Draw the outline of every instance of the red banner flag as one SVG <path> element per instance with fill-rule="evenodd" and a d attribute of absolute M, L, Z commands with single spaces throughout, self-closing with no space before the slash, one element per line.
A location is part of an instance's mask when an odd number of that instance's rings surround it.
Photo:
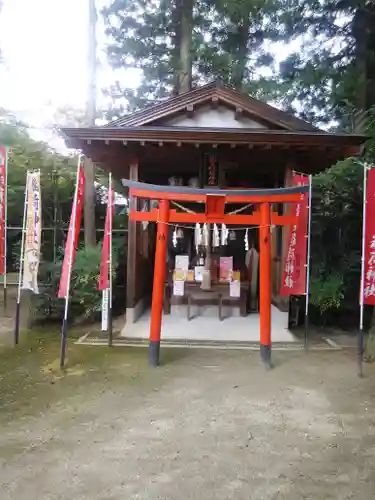
<path fill-rule="evenodd" d="M 366 216 L 365 227 L 364 250 L 364 272 L 363 303 L 367 305 L 375 305 L 375 218 L 373 214 L 375 214 L 375 169 L 370 169 L 368 173 L 368 177 L 366 193 Z"/>
<path fill-rule="evenodd" d="M 0 276 L 4 276 L 6 269 L 6 265 L 5 261 L 6 255 L 6 228 L 5 230 L 6 222 L 6 204 L 7 176 L 7 150 L 4 146 L 0 145 Z"/>
<path fill-rule="evenodd" d="M 98 288 L 101 292 L 109 287 L 109 271 L 110 249 L 111 246 L 110 243 L 112 236 L 112 220 L 114 213 L 114 192 L 112 182 L 109 187 L 108 194 L 108 200 L 106 216 L 105 223 L 105 228 L 103 242 L 101 261 L 100 269 L 99 284 Z"/>
<path fill-rule="evenodd" d="M 289 243 L 283 271 L 283 279 L 281 287 L 280 295 L 284 296 L 293 295 L 302 295 L 306 293 L 306 275 L 307 253 L 308 212 L 308 193 L 302 193 L 299 201 L 293 206 L 292 213 L 297 219 L 297 224 L 291 227 L 289 239 Z M 300 174 L 293 173 L 293 186 L 307 185 L 309 181 L 308 176 Z"/>
<path fill-rule="evenodd" d="M 77 181 L 72 211 L 66 243 L 63 265 L 58 294 L 58 298 L 66 298 L 69 292 L 70 276 L 72 267 L 74 263 L 76 251 L 78 245 L 81 222 L 82 210 L 84 199 L 84 194 L 85 176 L 83 166 L 79 164 L 77 176 Z M 73 233 L 74 235 L 74 241 L 73 238 Z"/>

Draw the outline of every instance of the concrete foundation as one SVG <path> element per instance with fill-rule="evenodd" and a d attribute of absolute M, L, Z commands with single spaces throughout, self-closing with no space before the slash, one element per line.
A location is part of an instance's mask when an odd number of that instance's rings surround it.
<path fill-rule="evenodd" d="M 134 308 L 127 308 L 126 311 L 126 319 L 127 323 L 132 324 L 136 322 L 142 315 L 145 311 L 146 307 L 146 303 L 145 299 L 140 299 L 137 303 Z"/>
<path fill-rule="evenodd" d="M 194 316 L 191 322 L 187 320 L 186 306 L 178 306 L 175 310 L 172 306 L 172 314 L 163 316 L 162 324 L 161 339 L 175 340 L 241 342 L 259 342 L 259 314 L 250 314 L 246 317 L 238 317 L 235 308 L 227 308 L 232 310 L 233 316 L 229 316 L 228 310 L 224 310 L 225 319 L 219 322 L 216 306 L 206 306 L 199 311 L 199 315 L 192 309 Z M 272 305 L 272 343 L 296 342 L 295 338 L 287 328 L 288 314 L 280 311 Z M 145 339 L 149 338 L 150 322 L 150 311 L 148 310 L 134 323 L 127 322 L 121 333 L 122 337 L 137 339 Z"/>

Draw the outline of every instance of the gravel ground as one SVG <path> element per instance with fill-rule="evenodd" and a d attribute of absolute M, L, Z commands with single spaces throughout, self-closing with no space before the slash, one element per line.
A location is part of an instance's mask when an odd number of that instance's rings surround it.
<path fill-rule="evenodd" d="M 106 500 L 112 499 L 169 500 L 286 499 L 290 500 L 313 499 L 374 499 L 375 484 L 375 367 L 367 365 L 365 379 L 357 379 L 354 353 L 350 351 L 330 352 L 274 352 L 275 368 L 267 373 L 260 364 L 257 352 L 201 350 L 164 350 L 165 365 L 150 371 L 145 364 L 146 350 L 119 348 L 113 356 L 104 348 L 80 347 L 81 366 L 76 365 L 61 378 L 53 364 L 38 368 L 37 381 L 23 388 L 24 379 L 34 368 L 21 369 L 22 356 L 13 370 L 11 390 L 4 384 L 6 395 L 0 414 L 0 500 Z M 19 385 L 23 401 L 21 405 L 15 389 Z M 89 358 L 95 350 L 96 359 Z"/>

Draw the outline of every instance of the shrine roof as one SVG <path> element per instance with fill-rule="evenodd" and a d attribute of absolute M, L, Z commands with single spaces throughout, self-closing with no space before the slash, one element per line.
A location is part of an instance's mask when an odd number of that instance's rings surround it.
<path fill-rule="evenodd" d="M 168 99 L 164 101 L 141 110 L 124 116 L 105 125 L 104 128 L 121 127 L 126 127 L 163 124 L 166 120 L 183 112 L 193 112 L 204 104 L 208 104 L 212 107 L 222 105 L 230 108 L 245 116 L 250 116 L 258 120 L 268 128 L 277 128 L 286 130 L 303 131 L 317 131 L 318 129 L 305 121 L 277 108 L 243 93 L 220 84 L 215 81 L 206 85 L 199 87 L 180 95 Z"/>
<path fill-rule="evenodd" d="M 130 145 L 150 143 L 173 143 L 220 144 L 243 145 L 247 144 L 281 146 L 287 145 L 294 146 L 351 147 L 358 148 L 354 154 L 358 154 L 359 146 L 365 142 L 366 138 L 360 135 L 336 134 L 328 133 L 284 111 L 237 91 L 213 82 L 121 118 L 105 125 L 86 128 L 63 128 L 62 131 L 67 138 L 70 146 L 84 150 L 91 141 L 119 142 Z"/>
<path fill-rule="evenodd" d="M 93 140 L 138 142 L 139 141 L 156 142 L 160 141 L 169 142 L 183 141 L 185 143 L 195 143 L 246 144 L 250 142 L 256 144 L 283 144 L 298 145 L 325 146 L 339 147 L 344 146 L 359 146 L 365 142 L 366 136 L 355 134 L 328 133 L 317 129 L 310 131 L 273 130 L 258 128 L 243 128 L 239 129 L 231 128 L 219 128 L 163 126 L 131 126 L 121 127 L 112 127 L 64 128 L 63 132 L 77 148 L 77 141 L 89 142 Z"/>
<path fill-rule="evenodd" d="M 303 164 L 306 171 L 321 170 L 349 156 L 357 156 L 361 154 L 363 144 L 366 140 L 366 136 L 326 132 L 292 115 L 242 93 L 215 83 L 211 83 L 142 110 L 125 116 L 106 125 L 83 128 L 63 128 L 62 131 L 66 138 L 68 146 L 80 150 L 95 162 L 117 171 L 136 158 L 138 162 L 158 164 L 165 169 L 167 163 L 178 163 L 198 161 L 193 151 L 201 146 L 201 151 L 230 149 L 248 157 L 250 149 L 253 160 L 259 163 L 259 154 L 271 164 L 277 161 L 286 162 L 286 157 L 292 158 L 299 156 L 298 161 Z M 268 161 L 271 154 L 275 161 Z M 180 148 L 184 149 L 183 156 Z"/>

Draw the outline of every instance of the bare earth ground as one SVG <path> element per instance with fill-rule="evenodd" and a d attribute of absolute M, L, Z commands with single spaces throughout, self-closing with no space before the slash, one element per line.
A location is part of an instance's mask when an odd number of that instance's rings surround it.
<path fill-rule="evenodd" d="M 229 499 L 322 499 L 373 499 L 375 488 L 375 368 L 366 364 L 366 379 L 357 379 L 354 351 L 319 352 L 274 352 L 275 369 L 267 373 L 260 365 L 257 352 L 173 349 L 163 349 L 163 366 L 155 370 L 148 369 L 145 349 L 118 348 L 114 349 L 69 345 L 68 371 L 62 376 L 57 368 L 58 339 L 45 332 L 36 340 L 24 340 L 21 349 L 0 351 L 0 426 L 0 500 L 71 500 L 140 499 L 144 500 Z"/>

